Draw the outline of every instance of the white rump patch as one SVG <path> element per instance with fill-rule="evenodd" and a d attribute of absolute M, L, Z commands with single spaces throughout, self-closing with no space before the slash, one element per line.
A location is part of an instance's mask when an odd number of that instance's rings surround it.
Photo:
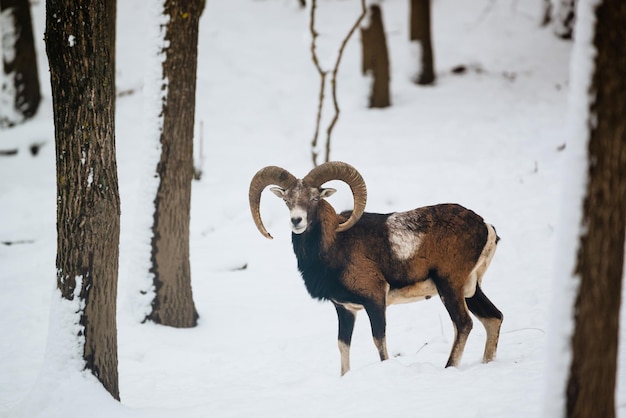
<path fill-rule="evenodd" d="M 464 294 L 466 298 L 471 297 L 475 294 L 476 286 L 477 284 L 481 285 L 482 278 L 488 267 L 495 253 L 497 242 L 497 235 L 493 226 L 489 224 L 485 224 L 488 231 L 487 241 L 476 264 L 469 275 L 465 285 Z"/>
<path fill-rule="evenodd" d="M 389 216 L 386 223 L 389 231 L 389 239 L 392 251 L 399 260 L 406 260 L 410 258 L 416 253 L 422 242 L 422 234 L 409 230 L 406 226 L 408 222 L 411 222 L 410 213 L 395 213 Z"/>

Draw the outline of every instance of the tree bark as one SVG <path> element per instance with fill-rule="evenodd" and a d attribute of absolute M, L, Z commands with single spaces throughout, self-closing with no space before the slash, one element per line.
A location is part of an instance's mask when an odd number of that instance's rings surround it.
<path fill-rule="evenodd" d="M 567 416 L 571 418 L 596 417 L 615 418 L 615 391 L 618 347 L 619 317 L 624 260 L 624 249 L 626 230 L 626 93 L 626 31 L 617 28 L 626 28 L 626 3 L 621 0 L 603 0 L 596 10 L 596 23 L 593 43 L 597 52 L 590 90 L 596 94 L 590 106 L 590 134 L 588 148 L 589 165 L 586 197 L 583 204 L 583 223 L 584 229 L 579 242 L 576 272 L 581 281 L 574 309 L 575 328 L 572 343 L 573 356 L 567 384 Z"/>
<path fill-rule="evenodd" d="M 361 27 L 362 53 L 363 60 L 362 65 L 362 72 L 364 75 L 368 73 L 372 76 L 372 88 L 369 99 L 369 108 L 382 108 L 390 106 L 390 94 L 389 90 L 390 74 L 388 52 L 384 27 L 382 17 L 382 12 L 379 5 L 370 5 L 370 24 L 368 28 Z"/>
<path fill-rule="evenodd" d="M 162 148 L 161 158 L 156 170 L 160 180 L 155 202 L 152 247 L 152 271 L 155 290 L 155 297 L 152 304 L 152 311 L 147 318 L 157 323 L 177 327 L 192 327 L 196 325 L 198 317 L 192 294 L 189 255 L 189 235 L 191 184 L 194 175 L 193 158 L 193 141 L 196 85 L 197 51 L 199 17 L 202 11 L 202 1 L 179 2 L 174 0 L 165 0 L 164 13 L 171 16 L 167 24 L 165 38 L 170 44 L 165 50 L 165 60 L 163 64 L 163 79 L 167 81 L 167 95 L 162 106 L 163 128 L 160 140 Z"/>
<path fill-rule="evenodd" d="M 78 313 L 81 326 L 85 365 L 101 382 L 114 398 L 119 400 L 116 316 L 120 218 L 120 207 L 115 150 L 115 106 L 114 47 L 109 36 L 115 30 L 115 15 L 110 14 L 112 0 L 56 0 L 46 2 L 46 49 L 50 66 L 56 146 L 57 178 L 57 285 L 64 299 L 72 300 L 77 286 L 82 308 Z"/>
<path fill-rule="evenodd" d="M 0 31 L 0 38 L 3 54 L 2 61 L 5 81 L 1 87 L 2 101 L 9 101 L 0 106 L 0 126 L 10 127 L 35 115 L 39 106 L 41 98 L 36 55 L 31 18 L 29 0 L 0 0 L 0 12 L 3 16 Z M 5 111 L 1 109 L 6 106 Z"/>
<path fill-rule="evenodd" d="M 420 65 L 415 82 L 420 85 L 428 85 L 433 84 L 435 80 L 434 61 L 434 57 L 432 45 L 431 26 L 431 9 L 430 0 L 410 0 L 410 40 L 419 42 L 421 49 L 421 56 Z"/>

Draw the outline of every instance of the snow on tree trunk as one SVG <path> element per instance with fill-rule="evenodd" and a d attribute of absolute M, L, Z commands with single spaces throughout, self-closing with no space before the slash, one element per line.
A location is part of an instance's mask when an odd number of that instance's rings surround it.
<path fill-rule="evenodd" d="M 28 0 L 0 0 L 0 49 L 2 53 L 2 70 L 0 74 L 0 127 L 10 127 L 34 116 L 37 111 L 41 99 L 36 56 L 30 10 L 30 4 Z"/>
<path fill-rule="evenodd" d="M 193 148 L 198 30 L 199 20 L 202 9 L 202 2 L 197 0 L 182 3 L 170 0 L 166 0 L 163 5 L 163 15 L 168 17 L 163 29 L 164 41 L 162 68 L 162 84 L 163 94 L 159 113 L 162 125 L 160 134 L 161 156 L 156 169 L 159 182 L 154 204 L 155 208 L 152 230 L 151 272 L 153 276 L 154 295 L 152 309 L 147 318 L 157 323 L 177 327 L 192 327 L 196 325 L 198 316 L 192 294 L 189 255 L 189 235 L 191 184 L 194 175 Z"/>
<path fill-rule="evenodd" d="M 622 0 L 602 0 L 595 10 L 596 22 L 593 43 L 597 52 L 590 91 L 595 92 L 595 98 L 590 104 L 590 116 L 588 154 L 588 183 L 583 209 L 583 230 L 581 235 L 575 273 L 580 276 L 581 283 L 575 306 L 575 328 L 572 343 L 573 355 L 567 389 L 567 416 L 580 418 L 601 416 L 607 418 L 615 418 L 615 394 L 622 278 L 623 272 L 626 229 L 626 93 L 626 60 L 617 57 L 626 57 L 626 31 L 614 29 L 626 27 L 626 3 Z"/>
<path fill-rule="evenodd" d="M 555 0 L 552 13 L 553 29 L 554 33 L 559 37 L 563 39 L 572 39 L 573 36 L 576 17 L 576 0 Z"/>
<path fill-rule="evenodd" d="M 75 323 L 80 325 L 73 344 L 82 346 L 82 363 L 104 386 L 115 399 L 119 399 L 116 314 L 120 222 L 120 207 L 115 150 L 115 72 L 113 67 L 115 50 L 110 36 L 115 24 L 114 8 L 105 2 L 96 2 L 67 0 L 46 2 L 46 49 L 50 66 L 56 146 L 57 180 L 57 286 L 62 298 L 69 304 L 78 302 L 79 309 L 75 310 Z M 64 316 L 51 321 L 67 321 Z"/>
<path fill-rule="evenodd" d="M 560 255 L 557 261 L 556 297 L 550 345 L 549 376 L 545 417 L 615 417 L 615 392 L 620 304 L 624 259 L 624 240 L 626 232 L 626 119 L 626 78 L 626 61 L 614 58 L 626 54 L 626 33 L 612 29 L 626 25 L 626 4 L 619 0 L 581 1 L 577 10 L 576 43 L 571 65 L 572 77 L 571 108 L 569 134 L 573 139 L 568 145 L 570 165 L 565 181 L 569 187 L 564 202 L 565 207 L 560 240 Z"/>

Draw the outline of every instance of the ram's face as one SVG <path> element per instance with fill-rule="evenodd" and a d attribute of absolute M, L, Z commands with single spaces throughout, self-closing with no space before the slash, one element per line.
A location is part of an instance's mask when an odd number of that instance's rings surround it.
<path fill-rule="evenodd" d="M 324 189 L 322 188 L 310 187 L 303 183 L 302 180 L 298 180 L 295 185 L 287 189 L 273 186 L 270 190 L 285 202 L 290 212 L 290 226 L 294 234 L 300 234 L 306 231 L 317 215 L 317 210 L 320 199 L 327 197 L 333 194 L 337 190 L 329 188 Z"/>

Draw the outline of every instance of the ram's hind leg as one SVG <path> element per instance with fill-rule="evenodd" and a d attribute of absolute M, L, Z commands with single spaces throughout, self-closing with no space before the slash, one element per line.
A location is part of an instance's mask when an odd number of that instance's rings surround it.
<path fill-rule="evenodd" d="M 477 285 L 475 295 L 465 300 L 469 309 L 481 322 L 486 329 L 487 337 L 483 359 L 484 364 L 491 361 L 495 358 L 500 331 L 500 329 L 503 319 L 503 315 L 487 297 L 482 291 L 479 285 Z"/>
<path fill-rule="evenodd" d="M 338 343 L 341 359 L 341 377 L 350 370 L 350 348 L 356 316 L 356 312 L 348 309 L 341 305 L 335 302 L 335 307 L 337 311 L 338 319 Z"/>
<path fill-rule="evenodd" d="M 469 314 L 465 300 L 462 286 L 454 287 L 454 282 L 447 278 L 438 276 L 435 272 L 431 272 L 429 275 L 434 282 L 436 286 L 441 299 L 453 323 L 455 331 L 455 337 L 449 358 L 445 367 L 455 367 L 459 364 L 470 332 L 473 326 L 473 322 Z"/>
<path fill-rule="evenodd" d="M 384 301 L 379 303 L 371 302 L 364 305 L 366 311 L 369 317 L 373 339 L 376 347 L 379 353 L 380 360 L 383 361 L 389 359 L 386 343 L 386 304 Z"/>

